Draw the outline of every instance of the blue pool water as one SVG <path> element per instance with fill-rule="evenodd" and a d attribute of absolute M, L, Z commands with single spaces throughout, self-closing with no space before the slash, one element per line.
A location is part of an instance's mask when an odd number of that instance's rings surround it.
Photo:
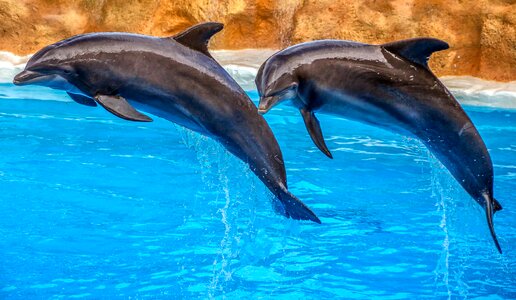
<path fill-rule="evenodd" d="M 0 84 L 0 299 L 176 299 L 180 298 L 315 299 L 337 298 L 380 299 L 446 298 L 457 299 L 516 299 L 516 110 L 480 107 L 465 107 L 485 140 L 493 159 L 495 174 L 495 195 L 505 208 L 495 216 L 495 225 L 504 254 L 498 254 L 491 240 L 483 212 L 418 141 L 354 122 L 321 115 L 320 120 L 335 160 L 328 159 L 312 145 L 298 112 L 283 105 L 266 116 L 281 146 L 286 162 L 290 190 L 313 209 L 322 220 L 322 224 L 288 220 L 274 213 L 270 204 L 271 195 L 245 165 L 212 141 L 160 119 L 148 124 L 127 122 L 116 118 L 102 109 L 82 106 L 69 102 L 65 94 L 47 89 Z M 253 100 L 257 100 L 256 92 L 250 92 Z"/>

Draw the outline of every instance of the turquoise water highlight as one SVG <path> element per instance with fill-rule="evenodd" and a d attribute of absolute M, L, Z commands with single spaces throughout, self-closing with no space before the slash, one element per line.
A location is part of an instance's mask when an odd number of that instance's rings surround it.
<path fill-rule="evenodd" d="M 293 299 L 354 298 L 358 299 L 473 298 L 516 299 L 516 126 L 515 109 L 465 107 L 490 149 L 495 171 L 495 196 L 505 208 L 495 216 L 495 225 L 504 254 L 498 254 L 491 240 L 482 210 L 460 187 L 440 164 L 418 141 L 358 123 L 321 115 L 320 120 L 334 160 L 327 159 L 311 142 L 299 113 L 283 105 L 266 116 L 282 148 L 287 168 L 290 190 L 317 213 L 324 224 L 292 221 L 274 214 L 270 204 L 271 194 L 246 166 L 213 141 L 160 119 L 148 124 L 134 123 L 118 119 L 100 108 L 91 108 L 68 102 L 66 94 L 39 87 L 15 87 L 10 84 L 0 84 L 0 270 L 0 299 L 99 299 L 256 298 Z M 256 91 L 249 94 L 257 102 Z"/>

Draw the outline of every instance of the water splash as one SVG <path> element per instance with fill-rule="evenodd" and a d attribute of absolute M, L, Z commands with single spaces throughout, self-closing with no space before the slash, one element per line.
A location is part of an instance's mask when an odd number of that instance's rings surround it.
<path fill-rule="evenodd" d="M 231 212 L 232 201 L 230 193 L 229 180 L 227 176 L 224 172 L 227 168 L 227 164 L 224 164 L 222 168 L 219 169 L 219 181 L 223 191 L 223 195 L 225 200 L 224 207 L 218 210 L 221 215 L 221 221 L 224 226 L 224 235 L 220 243 L 220 247 L 217 256 L 213 262 L 213 276 L 210 283 L 209 294 L 210 298 L 215 297 L 213 292 L 224 287 L 219 285 L 221 279 L 225 282 L 231 280 L 231 271 L 230 266 L 233 256 L 231 244 L 232 242 L 232 225 L 229 219 L 232 216 L 228 216 Z"/>
<path fill-rule="evenodd" d="M 428 159 L 431 165 L 431 182 L 432 198 L 436 198 L 437 213 L 441 215 L 441 221 L 439 225 L 444 235 L 441 254 L 434 272 L 435 276 L 434 281 L 434 287 L 436 294 L 440 294 L 439 290 L 444 288 L 448 299 L 460 297 L 466 299 L 468 296 L 468 286 L 463 278 L 464 274 L 465 259 L 469 256 L 469 244 L 465 230 L 458 225 L 457 204 L 461 198 L 460 188 L 454 181 L 444 166 L 434 157 L 428 151 Z"/>
<path fill-rule="evenodd" d="M 243 244 L 252 240 L 254 235 L 254 225 L 256 216 L 254 208 L 253 200 L 257 198 L 255 191 L 254 179 L 247 166 L 240 163 L 235 165 L 234 158 L 227 154 L 221 157 L 219 161 L 218 176 L 218 184 L 223 190 L 222 196 L 224 200 L 224 206 L 216 211 L 221 217 L 221 221 L 224 227 L 224 234 L 219 245 L 219 250 L 216 257 L 213 262 L 213 273 L 209 288 L 209 297 L 214 298 L 218 292 L 224 295 L 227 284 L 232 281 L 232 274 L 238 266 L 239 261 Z M 249 181 L 251 184 L 246 190 L 245 186 Z M 234 168 L 233 172 L 228 169 Z"/>
<path fill-rule="evenodd" d="M 256 178 L 247 165 L 240 161 L 224 149 L 221 145 L 210 139 L 187 130 L 180 130 L 183 143 L 195 151 L 200 165 L 200 172 L 204 187 L 207 192 L 203 194 L 203 198 L 207 195 L 212 195 L 217 206 L 223 205 L 216 211 L 224 228 L 222 237 L 219 243 L 218 250 L 212 264 L 212 276 L 207 286 L 208 298 L 214 298 L 220 295 L 224 296 L 228 291 L 226 290 L 233 280 L 232 275 L 238 267 L 243 255 L 242 250 L 249 247 L 248 244 L 253 244 L 257 233 L 255 228 L 257 200 L 264 198 L 257 186 Z"/>
<path fill-rule="evenodd" d="M 440 227 L 444 234 L 444 237 L 442 245 L 442 251 L 437 265 L 434 271 L 435 275 L 434 282 L 435 290 L 438 290 L 440 284 L 444 284 L 448 299 L 451 299 L 452 293 L 450 289 L 450 284 L 449 280 L 450 272 L 450 237 L 447 225 L 447 205 L 444 192 L 439 180 L 438 172 L 433 166 L 431 175 L 432 177 L 431 183 L 432 187 L 432 197 L 436 199 L 437 212 L 442 215 L 440 225 Z M 433 162 L 432 157 L 429 152 L 429 160 Z"/>

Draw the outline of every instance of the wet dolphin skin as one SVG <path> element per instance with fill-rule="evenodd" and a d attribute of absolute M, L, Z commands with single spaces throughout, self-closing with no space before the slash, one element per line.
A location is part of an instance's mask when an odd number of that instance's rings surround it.
<path fill-rule="evenodd" d="M 493 226 L 493 214 L 503 208 L 493 197 L 493 169 L 491 159 L 484 142 L 473 123 L 453 96 L 429 69 L 427 62 L 433 52 L 448 49 L 447 43 L 433 38 L 417 38 L 380 45 L 372 45 L 342 40 L 323 40 L 299 44 L 277 52 L 262 64 L 255 79 L 260 97 L 259 111 L 264 114 L 280 102 L 287 101 L 299 109 L 311 138 L 317 147 L 328 157 L 333 157 L 324 140 L 322 131 L 315 113 L 318 112 L 340 116 L 383 128 L 420 139 L 443 164 L 468 193 L 484 208 L 491 235 L 499 252 L 501 251 Z"/>
<path fill-rule="evenodd" d="M 132 121 L 147 122 L 153 120 L 141 111 L 163 118 L 215 139 L 229 151 L 246 163 L 275 196 L 274 206 L 279 213 L 294 219 L 309 220 L 320 223 L 318 217 L 304 204 L 288 191 L 284 161 L 278 144 L 269 126 L 244 91 L 211 56 L 207 49 L 208 39 L 224 27 L 219 23 L 203 23 L 190 28 L 180 34 L 166 38 L 124 33 L 95 33 L 76 36 L 45 47 L 34 55 L 27 64 L 25 70 L 16 76 L 13 82 L 18 85 L 36 84 L 64 90 L 78 103 L 90 106 L 100 105 L 118 117 Z"/>

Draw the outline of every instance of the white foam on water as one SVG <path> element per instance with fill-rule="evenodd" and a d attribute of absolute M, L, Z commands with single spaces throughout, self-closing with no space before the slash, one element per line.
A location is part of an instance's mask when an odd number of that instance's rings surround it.
<path fill-rule="evenodd" d="M 22 68 L 26 63 L 32 55 L 20 56 L 14 54 L 9 52 L 4 51 L 0 51 L 0 68 L 18 67 Z"/>
<path fill-rule="evenodd" d="M 4 51 L 0 51 L 0 83 L 11 82 L 14 76 L 23 69 L 25 65 L 32 55 L 22 56 L 18 56 L 9 52 Z"/>
<path fill-rule="evenodd" d="M 440 78 L 443 82 L 463 105 L 510 109 L 516 109 L 516 81 L 506 82 L 498 82 L 485 80 L 469 76 L 446 76 Z M 273 49 L 245 49 L 241 50 L 217 50 L 211 51 L 213 56 L 244 89 L 248 91 L 256 89 L 254 79 L 261 64 L 269 57 L 277 51 Z M 30 59 L 31 55 L 22 56 L 18 56 L 9 52 L 0 51 L 0 83 L 10 83 L 15 75 L 23 69 L 27 61 Z M 45 99 L 43 100 L 54 100 L 56 99 Z"/>
<path fill-rule="evenodd" d="M 222 50 L 210 51 L 214 57 L 228 72 L 242 87 L 245 91 L 255 90 L 256 88 L 254 80 L 258 70 L 262 63 L 268 58 L 274 54 L 277 50 L 269 49 L 257 50 L 259 49 L 246 49 L 242 50 Z"/>
<path fill-rule="evenodd" d="M 469 76 L 447 76 L 439 78 L 446 85 L 462 104 L 474 106 L 482 106 L 512 109 L 516 108 L 516 81 L 508 82 L 501 82 L 489 81 Z"/>

